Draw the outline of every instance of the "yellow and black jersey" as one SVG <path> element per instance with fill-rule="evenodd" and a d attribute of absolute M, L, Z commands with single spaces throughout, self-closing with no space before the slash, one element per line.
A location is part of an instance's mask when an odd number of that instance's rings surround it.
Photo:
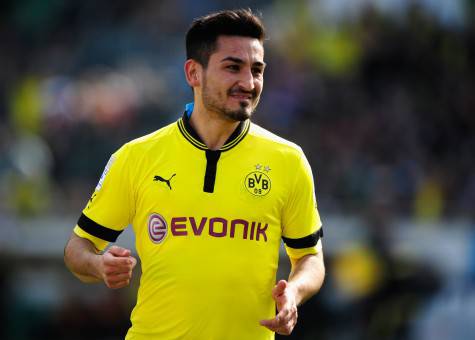
<path fill-rule="evenodd" d="M 317 252 L 316 244 L 321 235 L 321 222 L 317 211 L 312 173 L 304 154 L 298 146 L 271 133 L 247 120 L 241 123 L 220 150 L 209 150 L 190 125 L 188 112 L 176 122 L 151 134 L 127 143 L 112 156 L 74 231 L 78 236 L 90 239 L 101 251 L 110 242 L 114 242 L 123 229 L 131 224 L 136 236 L 136 250 L 141 260 L 142 274 L 136 305 L 131 316 L 132 325 L 127 335 L 127 340 L 170 339 L 274 339 L 274 333 L 259 325 L 259 320 L 271 318 L 275 315 L 275 305 L 270 293 L 275 283 L 280 242 L 283 238 L 289 257 L 296 258 Z"/>

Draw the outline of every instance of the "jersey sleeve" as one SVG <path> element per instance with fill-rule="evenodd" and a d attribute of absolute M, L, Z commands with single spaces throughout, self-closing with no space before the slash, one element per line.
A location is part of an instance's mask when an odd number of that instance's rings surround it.
<path fill-rule="evenodd" d="M 91 197 L 81 215 L 74 230 L 75 234 L 92 242 L 98 250 L 102 250 L 107 246 L 109 242 L 115 242 L 120 233 L 131 223 L 134 212 L 134 192 L 131 183 L 130 167 L 132 162 L 130 162 L 129 148 L 127 144 L 112 155 L 107 164 Z"/>
<path fill-rule="evenodd" d="M 290 193 L 287 201 L 283 209 L 283 218 L 282 222 L 283 226 L 282 238 L 284 242 L 286 251 L 290 258 L 297 259 L 305 255 L 318 253 L 321 246 L 317 246 L 319 241 L 323 236 L 322 224 L 319 216 L 315 194 L 313 176 L 310 166 L 303 152 L 299 149 L 299 157 L 290 168 L 289 176 L 293 179 L 290 182 Z"/>

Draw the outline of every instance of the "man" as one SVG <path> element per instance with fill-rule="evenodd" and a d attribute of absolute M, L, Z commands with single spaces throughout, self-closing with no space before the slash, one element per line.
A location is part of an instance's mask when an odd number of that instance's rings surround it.
<path fill-rule="evenodd" d="M 136 262 L 129 250 L 114 246 L 103 252 L 109 242 L 114 241 L 127 225 L 132 224 L 136 237 L 136 249 L 141 260 L 142 274 L 136 305 L 131 316 L 132 325 L 125 339 L 274 339 L 274 333 L 290 334 L 297 321 L 297 306 L 319 290 L 324 277 L 321 222 L 317 211 L 311 170 L 301 148 L 251 123 L 249 119 L 257 105 L 263 87 L 264 59 L 264 31 L 261 21 L 249 10 L 235 10 L 215 13 L 195 20 L 186 35 L 187 59 L 184 66 L 186 78 L 194 93 L 194 103 L 187 105 L 184 115 L 178 122 L 124 145 L 111 158 L 65 249 L 65 261 L 69 269 L 84 282 L 104 281 L 109 288 L 120 288 L 128 285 Z M 293 265 L 288 281 L 275 282 L 281 238 Z"/>

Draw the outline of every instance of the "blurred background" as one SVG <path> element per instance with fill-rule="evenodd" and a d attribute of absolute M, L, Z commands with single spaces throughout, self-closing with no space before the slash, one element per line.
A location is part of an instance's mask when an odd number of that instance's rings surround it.
<path fill-rule="evenodd" d="M 82 285 L 63 267 L 62 250 L 108 159 L 124 142 L 153 131 L 179 118 L 186 102 L 192 99 L 182 71 L 185 58 L 184 35 L 193 18 L 224 8 L 248 7 L 261 11 L 267 28 L 265 89 L 254 121 L 302 146 L 314 170 L 319 208 L 324 223 L 327 278 L 321 293 L 300 307 L 299 323 L 290 339 L 475 339 L 475 84 L 475 0 L 317 0 L 295 1 L 273 0 L 250 1 L 134 0 L 99 1 L 45 0 L 3 0 L 0 9 L 0 339 L 122 339 L 129 325 L 129 314 L 134 303 L 138 280 L 129 288 L 111 292 L 102 285 Z M 118 239 L 121 245 L 133 247 L 133 236 L 129 230 Z M 279 277 L 287 276 L 288 261 L 282 256 Z"/>

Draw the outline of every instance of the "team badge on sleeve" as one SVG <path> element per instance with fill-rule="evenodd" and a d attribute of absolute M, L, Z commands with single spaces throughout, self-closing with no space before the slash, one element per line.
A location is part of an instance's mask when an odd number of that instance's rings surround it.
<path fill-rule="evenodd" d="M 103 172 L 97 185 L 95 189 L 95 191 L 99 191 L 101 189 L 106 176 L 115 160 L 115 156 L 111 156 Z"/>
<path fill-rule="evenodd" d="M 167 234 L 167 224 L 165 219 L 160 214 L 154 213 L 150 215 L 148 222 L 148 230 L 150 238 L 154 243 L 161 243 L 165 238 Z"/>

